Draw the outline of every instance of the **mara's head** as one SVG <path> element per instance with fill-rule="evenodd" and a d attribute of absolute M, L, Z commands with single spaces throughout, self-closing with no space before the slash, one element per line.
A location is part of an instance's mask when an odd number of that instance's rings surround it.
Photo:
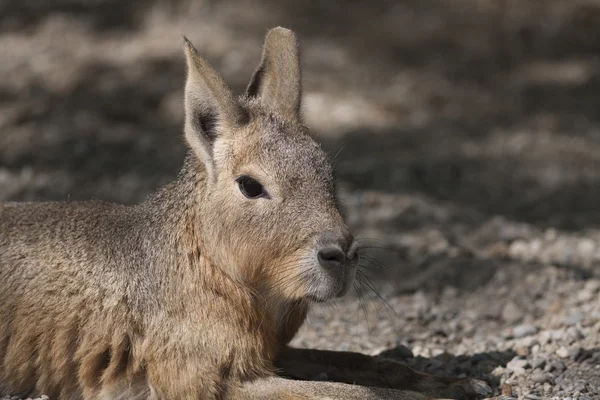
<path fill-rule="evenodd" d="M 237 98 L 218 75 L 197 52 L 189 41 L 185 41 L 188 74 L 185 90 L 185 138 L 194 155 L 205 172 L 200 209 L 200 236 L 206 257 L 237 280 L 247 283 L 260 292 L 288 300 L 307 299 L 322 301 L 345 294 L 352 283 L 357 265 L 357 246 L 339 211 L 332 168 L 325 153 L 313 139 L 300 119 L 301 79 L 297 42 L 294 33 L 282 27 L 268 31 L 261 61 L 244 95 Z"/>

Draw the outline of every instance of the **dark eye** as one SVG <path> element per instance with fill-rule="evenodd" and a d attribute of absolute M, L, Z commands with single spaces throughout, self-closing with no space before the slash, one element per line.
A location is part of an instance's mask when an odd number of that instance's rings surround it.
<path fill-rule="evenodd" d="M 262 184 L 254 179 L 248 176 L 241 176 L 236 180 L 238 184 L 240 190 L 247 198 L 252 199 L 263 197 L 267 195 Z"/>

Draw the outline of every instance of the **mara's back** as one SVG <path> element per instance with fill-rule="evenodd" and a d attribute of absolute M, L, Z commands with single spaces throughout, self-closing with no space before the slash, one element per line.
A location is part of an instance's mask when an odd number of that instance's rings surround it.
<path fill-rule="evenodd" d="M 144 220 L 142 207 L 130 207 L 101 202 L 57 203 L 0 203 L 0 304 L 0 379 L 0 394 L 25 394 L 35 392 L 35 385 L 53 398 L 62 397 L 61 393 L 79 393 L 77 378 L 104 368 L 110 357 L 107 351 L 118 346 L 108 346 L 103 334 L 121 329 L 121 334 L 111 335 L 110 341 L 127 338 L 126 331 L 133 328 L 134 322 L 128 316 L 131 310 L 139 306 L 140 299 L 133 297 L 136 274 L 142 274 L 144 246 L 137 225 Z M 124 342 L 123 349 L 130 345 Z"/>

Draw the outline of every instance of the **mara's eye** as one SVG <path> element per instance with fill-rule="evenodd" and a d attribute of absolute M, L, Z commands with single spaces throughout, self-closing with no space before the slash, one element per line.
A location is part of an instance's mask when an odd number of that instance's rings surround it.
<path fill-rule="evenodd" d="M 248 176 L 243 175 L 245 176 L 241 176 L 236 180 L 238 184 L 240 190 L 246 197 L 250 199 L 254 199 L 262 197 L 266 197 L 267 195 L 262 184 L 254 179 Z"/>

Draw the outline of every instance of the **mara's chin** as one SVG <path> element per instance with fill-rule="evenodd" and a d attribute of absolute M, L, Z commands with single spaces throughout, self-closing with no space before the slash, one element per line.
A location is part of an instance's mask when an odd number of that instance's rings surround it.
<path fill-rule="evenodd" d="M 344 279 L 335 281 L 330 283 L 324 282 L 322 284 L 315 287 L 307 294 L 307 298 L 311 301 L 316 302 L 325 302 L 332 299 L 341 297 L 345 296 L 348 292 L 351 286 L 354 279 L 354 273 L 350 274 L 352 275 Z"/>
<path fill-rule="evenodd" d="M 348 292 L 348 288 L 345 287 L 340 290 L 329 290 L 317 291 L 313 293 L 309 293 L 307 296 L 308 300 L 315 302 L 325 302 L 335 298 L 339 298 L 344 296 Z"/>

